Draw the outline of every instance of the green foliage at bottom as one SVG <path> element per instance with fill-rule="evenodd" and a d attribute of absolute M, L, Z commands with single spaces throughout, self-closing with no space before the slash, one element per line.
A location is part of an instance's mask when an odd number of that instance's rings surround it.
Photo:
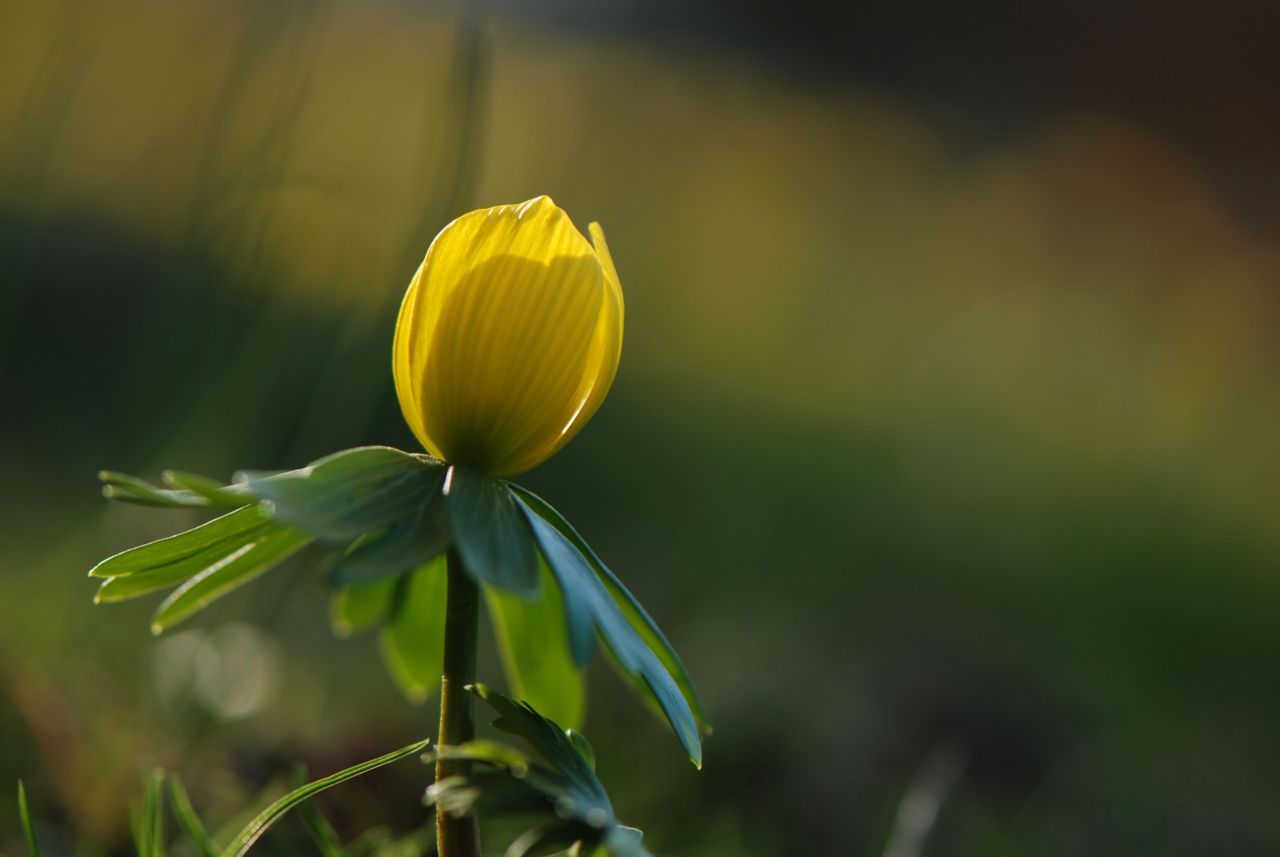
<path fill-rule="evenodd" d="M 303 805 L 320 792 L 384 766 L 427 750 L 430 741 L 424 740 L 297 787 L 273 802 L 257 815 L 223 848 L 217 848 L 192 806 L 184 786 L 177 777 L 169 777 L 161 770 L 154 771 L 148 779 L 143 799 L 134 818 L 134 839 L 138 857 L 165 857 L 167 852 L 165 784 L 168 779 L 168 803 L 188 845 L 203 857 L 243 857 L 266 832 L 290 811 Z M 28 857 L 40 857 L 23 783 L 18 781 L 19 816 L 26 836 Z"/>
<path fill-rule="evenodd" d="M 581 734 L 562 728 L 530 707 L 480 683 L 467 688 L 500 715 L 493 726 L 522 740 L 531 752 L 493 741 L 477 740 L 455 747 L 437 747 L 438 756 L 472 762 L 473 769 L 469 776 L 451 777 L 431 785 L 426 798 L 438 811 L 460 816 L 476 812 L 487 818 L 516 817 L 531 824 L 509 844 L 504 857 L 529 857 L 566 850 L 581 857 L 602 854 L 612 857 L 652 857 L 642 844 L 641 832 L 618 823 L 606 790 L 593 769 L 594 754 Z"/>

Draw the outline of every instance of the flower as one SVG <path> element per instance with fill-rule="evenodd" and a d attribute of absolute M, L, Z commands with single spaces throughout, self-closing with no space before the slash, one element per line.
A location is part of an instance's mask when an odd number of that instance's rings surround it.
<path fill-rule="evenodd" d="M 446 226 L 431 244 L 405 295 L 396 325 L 393 349 L 393 371 L 398 399 L 409 426 L 427 451 L 448 463 L 468 465 L 495 476 L 512 476 L 540 464 L 566 444 L 595 413 L 612 383 L 620 357 L 624 309 L 620 283 L 599 224 L 591 223 L 589 243 L 548 196 L 541 196 L 518 205 L 502 205 L 465 214 Z"/>

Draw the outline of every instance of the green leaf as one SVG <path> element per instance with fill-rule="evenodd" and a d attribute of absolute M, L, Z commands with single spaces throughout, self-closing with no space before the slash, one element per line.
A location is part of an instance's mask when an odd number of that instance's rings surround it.
<path fill-rule="evenodd" d="M 169 595 L 153 615 L 152 632 L 158 634 L 203 608 L 210 603 L 274 567 L 312 541 L 312 537 L 300 531 L 286 528 L 272 528 L 229 554 L 222 563 L 210 567 L 193 577 Z"/>
<path fill-rule="evenodd" d="M 587 560 L 610 593 L 627 620 L 663 664 L 675 680 L 703 730 L 708 735 L 711 730 L 708 720 L 696 689 L 680 657 L 656 623 L 619 579 L 609 570 L 585 541 L 561 514 L 541 498 L 524 488 L 514 485 L 513 489 L 525 505 L 526 511 L 531 510 L 558 530 Z"/>
<path fill-rule="evenodd" d="M 330 581 L 335 584 L 363 583 L 402 574 L 425 563 L 446 551 L 451 542 L 444 497 L 436 486 L 421 502 L 414 511 L 390 526 L 385 533 L 377 537 L 359 541 L 336 564 L 329 573 Z"/>
<path fill-rule="evenodd" d="M 549 569 L 542 563 L 542 597 L 531 602 L 495 587 L 484 588 L 509 685 L 513 696 L 527 700 L 536 708 L 560 723 L 575 727 L 581 724 L 585 706 L 585 678 L 570 654 L 563 601 Z"/>
<path fill-rule="evenodd" d="M 591 766 L 578 750 L 560 726 L 539 713 L 527 703 L 519 703 L 509 697 L 481 683 L 468 688 L 501 715 L 492 724 L 495 728 L 523 739 L 549 764 L 559 777 L 573 806 L 566 809 L 567 814 L 584 819 L 591 819 L 592 826 L 601 827 L 614 816 L 606 791 Z M 602 813 L 605 817 L 597 822 Z"/>
<path fill-rule="evenodd" d="M 564 619 L 569 645 L 575 664 L 582 669 L 594 659 L 597 650 L 595 620 L 589 597 L 577 587 L 566 587 L 554 568 L 551 568 L 560 596 L 559 601 L 563 605 Z M 529 520 L 525 506 L 520 495 L 524 492 L 518 486 L 510 485 L 515 492 L 513 496 L 522 513 Z"/>
<path fill-rule="evenodd" d="M 596 759 L 594 750 L 584 734 L 571 727 L 566 729 L 566 736 L 591 767 L 594 771 L 596 764 Z"/>
<path fill-rule="evenodd" d="M 98 563 L 88 574 L 92 577 L 121 577 L 188 558 L 214 547 L 228 545 L 233 549 L 245 543 L 269 521 L 261 509 L 255 506 L 249 506 L 229 513 L 187 531 L 121 552 Z"/>
<path fill-rule="evenodd" d="M 531 826 L 514 840 L 506 851 L 508 857 L 551 853 L 571 847 L 569 855 L 587 854 L 616 857 L 652 857 L 643 847 L 639 831 L 619 825 L 607 795 L 582 747 L 590 745 L 532 708 L 482 684 L 467 688 L 500 714 L 493 726 L 522 739 L 534 752 L 533 756 L 494 741 L 472 741 L 456 747 L 438 747 L 437 756 L 472 761 L 472 773 L 435 782 L 428 790 L 427 799 L 438 811 L 456 815 L 480 813 L 487 818 L 518 818 Z"/>
<path fill-rule="evenodd" d="M 335 592 L 330 601 L 330 613 L 331 625 L 336 635 L 345 638 L 352 634 L 370 629 L 383 620 L 391 610 L 398 581 L 392 578 L 385 578 L 371 583 L 346 586 Z"/>
<path fill-rule="evenodd" d="M 163 785 L 165 777 L 163 770 L 155 769 L 149 776 L 141 808 L 137 816 L 134 835 L 139 857 L 165 857 Z"/>
<path fill-rule="evenodd" d="M 104 484 L 102 492 L 106 498 L 141 505 L 161 507 L 204 507 L 210 505 L 208 499 L 192 491 L 162 489 L 127 474 L 106 470 L 98 472 L 98 477 Z"/>
<path fill-rule="evenodd" d="M 18 780 L 17 789 L 17 797 L 19 817 L 24 836 L 29 857 L 39 857 L 40 853 L 31 816 L 25 787 L 22 780 Z"/>
<path fill-rule="evenodd" d="M 630 677 L 638 691 L 656 703 L 695 766 L 701 767 L 701 742 L 697 721 L 690 706 L 678 685 L 638 631 L 628 622 L 619 605 L 609 593 L 587 558 L 561 531 L 537 514 L 522 499 L 518 499 L 532 528 L 534 536 L 568 601 L 570 597 L 579 599 L 592 616 L 595 624 L 624 673 Z"/>
<path fill-rule="evenodd" d="M 501 742 L 484 739 L 475 739 L 459 746 L 436 746 L 435 757 L 442 759 L 455 759 L 471 761 L 481 761 L 517 770 L 530 768 L 531 761 L 528 755 L 516 748 Z"/>
<path fill-rule="evenodd" d="M 112 577 L 103 582 L 95 596 L 95 603 L 107 603 L 121 601 L 163 589 L 187 580 L 212 567 L 227 562 L 229 557 L 243 549 L 246 544 L 264 537 L 270 532 L 279 530 L 280 526 L 264 520 L 259 527 L 246 531 L 235 538 L 218 542 L 198 553 L 175 562 L 149 568 L 119 577 Z"/>
<path fill-rule="evenodd" d="M 438 490 L 443 473 L 442 464 L 388 447 L 361 447 L 340 452 L 317 461 L 302 469 L 274 474 L 249 472 L 238 474 L 237 479 L 247 483 L 251 492 L 270 503 L 270 514 L 274 519 L 307 531 L 320 540 L 334 543 L 351 540 L 369 531 L 390 525 L 409 514 L 434 491 Z"/>
<path fill-rule="evenodd" d="M 188 491 L 205 499 L 209 505 L 234 508 L 254 502 L 256 498 L 250 493 L 246 484 L 225 485 L 220 482 L 201 475 L 169 470 L 162 473 L 162 481 L 176 489 Z"/>
<path fill-rule="evenodd" d="M 176 775 L 169 779 L 170 802 L 177 820 L 192 846 L 200 857 L 216 857 L 217 850 L 205 827 L 193 807 L 188 793 L 183 783 Z"/>
<path fill-rule="evenodd" d="M 299 810 L 300 815 L 306 829 L 323 857 L 347 857 L 347 852 L 331 823 L 322 815 L 311 800 L 302 804 Z"/>
<path fill-rule="evenodd" d="M 333 826 L 317 807 L 314 800 L 306 800 L 300 804 L 298 810 L 301 821 L 323 857 L 347 857 L 347 851 Z M 305 770 L 299 767 L 297 781 L 299 785 L 304 781 Z"/>
<path fill-rule="evenodd" d="M 424 703 L 438 686 L 443 667 L 443 645 L 446 609 L 447 578 L 445 557 L 441 556 L 400 580 L 397 587 L 394 610 L 390 620 L 381 632 L 380 645 L 384 659 L 393 678 L 402 691 L 414 703 Z"/>
<path fill-rule="evenodd" d="M 537 557 L 528 524 L 522 516 L 506 483 L 470 468 L 456 465 L 451 467 L 444 483 L 451 529 L 466 570 L 477 581 L 503 588 L 529 599 L 535 598 L 540 590 Z"/>
<path fill-rule="evenodd" d="M 295 789 L 270 805 L 247 825 L 222 852 L 221 857 L 242 857 L 267 830 L 290 810 L 326 789 L 384 766 L 424 751 L 429 747 L 430 740 L 423 740 L 372 760 L 359 764 Z"/>
<path fill-rule="evenodd" d="M 640 830 L 622 825 L 618 825 L 611 829 L 604 838 L 604 848 L 610 857 L 652 857 L 642 844 L 643 834 Z"/>

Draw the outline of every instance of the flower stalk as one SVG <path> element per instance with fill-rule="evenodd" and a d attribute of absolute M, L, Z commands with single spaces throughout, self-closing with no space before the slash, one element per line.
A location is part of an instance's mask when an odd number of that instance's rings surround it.
<path fill-rule="evenodd" d="M 458 746 L 473 739 L 475 734 L 471 695 L 465 689 L 476 681 L 479 588 L 464 569 L 457 549 L 449 549 L 447 557 L 447 601 L 440 708 L 439 746 Z M 478 821 L 473 813 L 459 818 L 437 808 L 437 844 L 439 857 L 480 857 Z M 436 761 L 435 779 L 437 784 L 452 776 L 469 776 L 471 764 L 467 761 L 440 757 Z"/>

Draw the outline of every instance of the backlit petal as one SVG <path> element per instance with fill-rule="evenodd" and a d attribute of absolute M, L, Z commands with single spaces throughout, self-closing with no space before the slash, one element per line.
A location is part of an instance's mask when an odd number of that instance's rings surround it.
<path fill-rule="evenodd" d="M 525 459 L 519 462 L 513 472 L 526 470 L 547 459 L 571 440 L 596 412 L 611 387 L 620 359 L 623 335 L 624 305 L 621 287 L 600 224 L 591 223 L 589 229 L 605 280 L 605 293 L 588 362 L 583 375 L 581 386 L 570 400 L 564 414 L 563 430 L 558 436 L 548 437 L 546 445 L 530 450 Z"/>
<path fill-rule="evenodd" d="M 397 325 L 393 361 L 397 394 L 410 427 L 429 451 L 448 461 L 468 464 L 497 475 L 509 475 L 535 466 L 560 447 L 595 410 L 615 372 L 621 336 L 621 295 L 607 250 L 600 256 L 601 235 L 594 249 L 548 197 L 540 197 L 525 203 L 480 210 L 453 221 L 433 242 L 406 295 Z"/>

